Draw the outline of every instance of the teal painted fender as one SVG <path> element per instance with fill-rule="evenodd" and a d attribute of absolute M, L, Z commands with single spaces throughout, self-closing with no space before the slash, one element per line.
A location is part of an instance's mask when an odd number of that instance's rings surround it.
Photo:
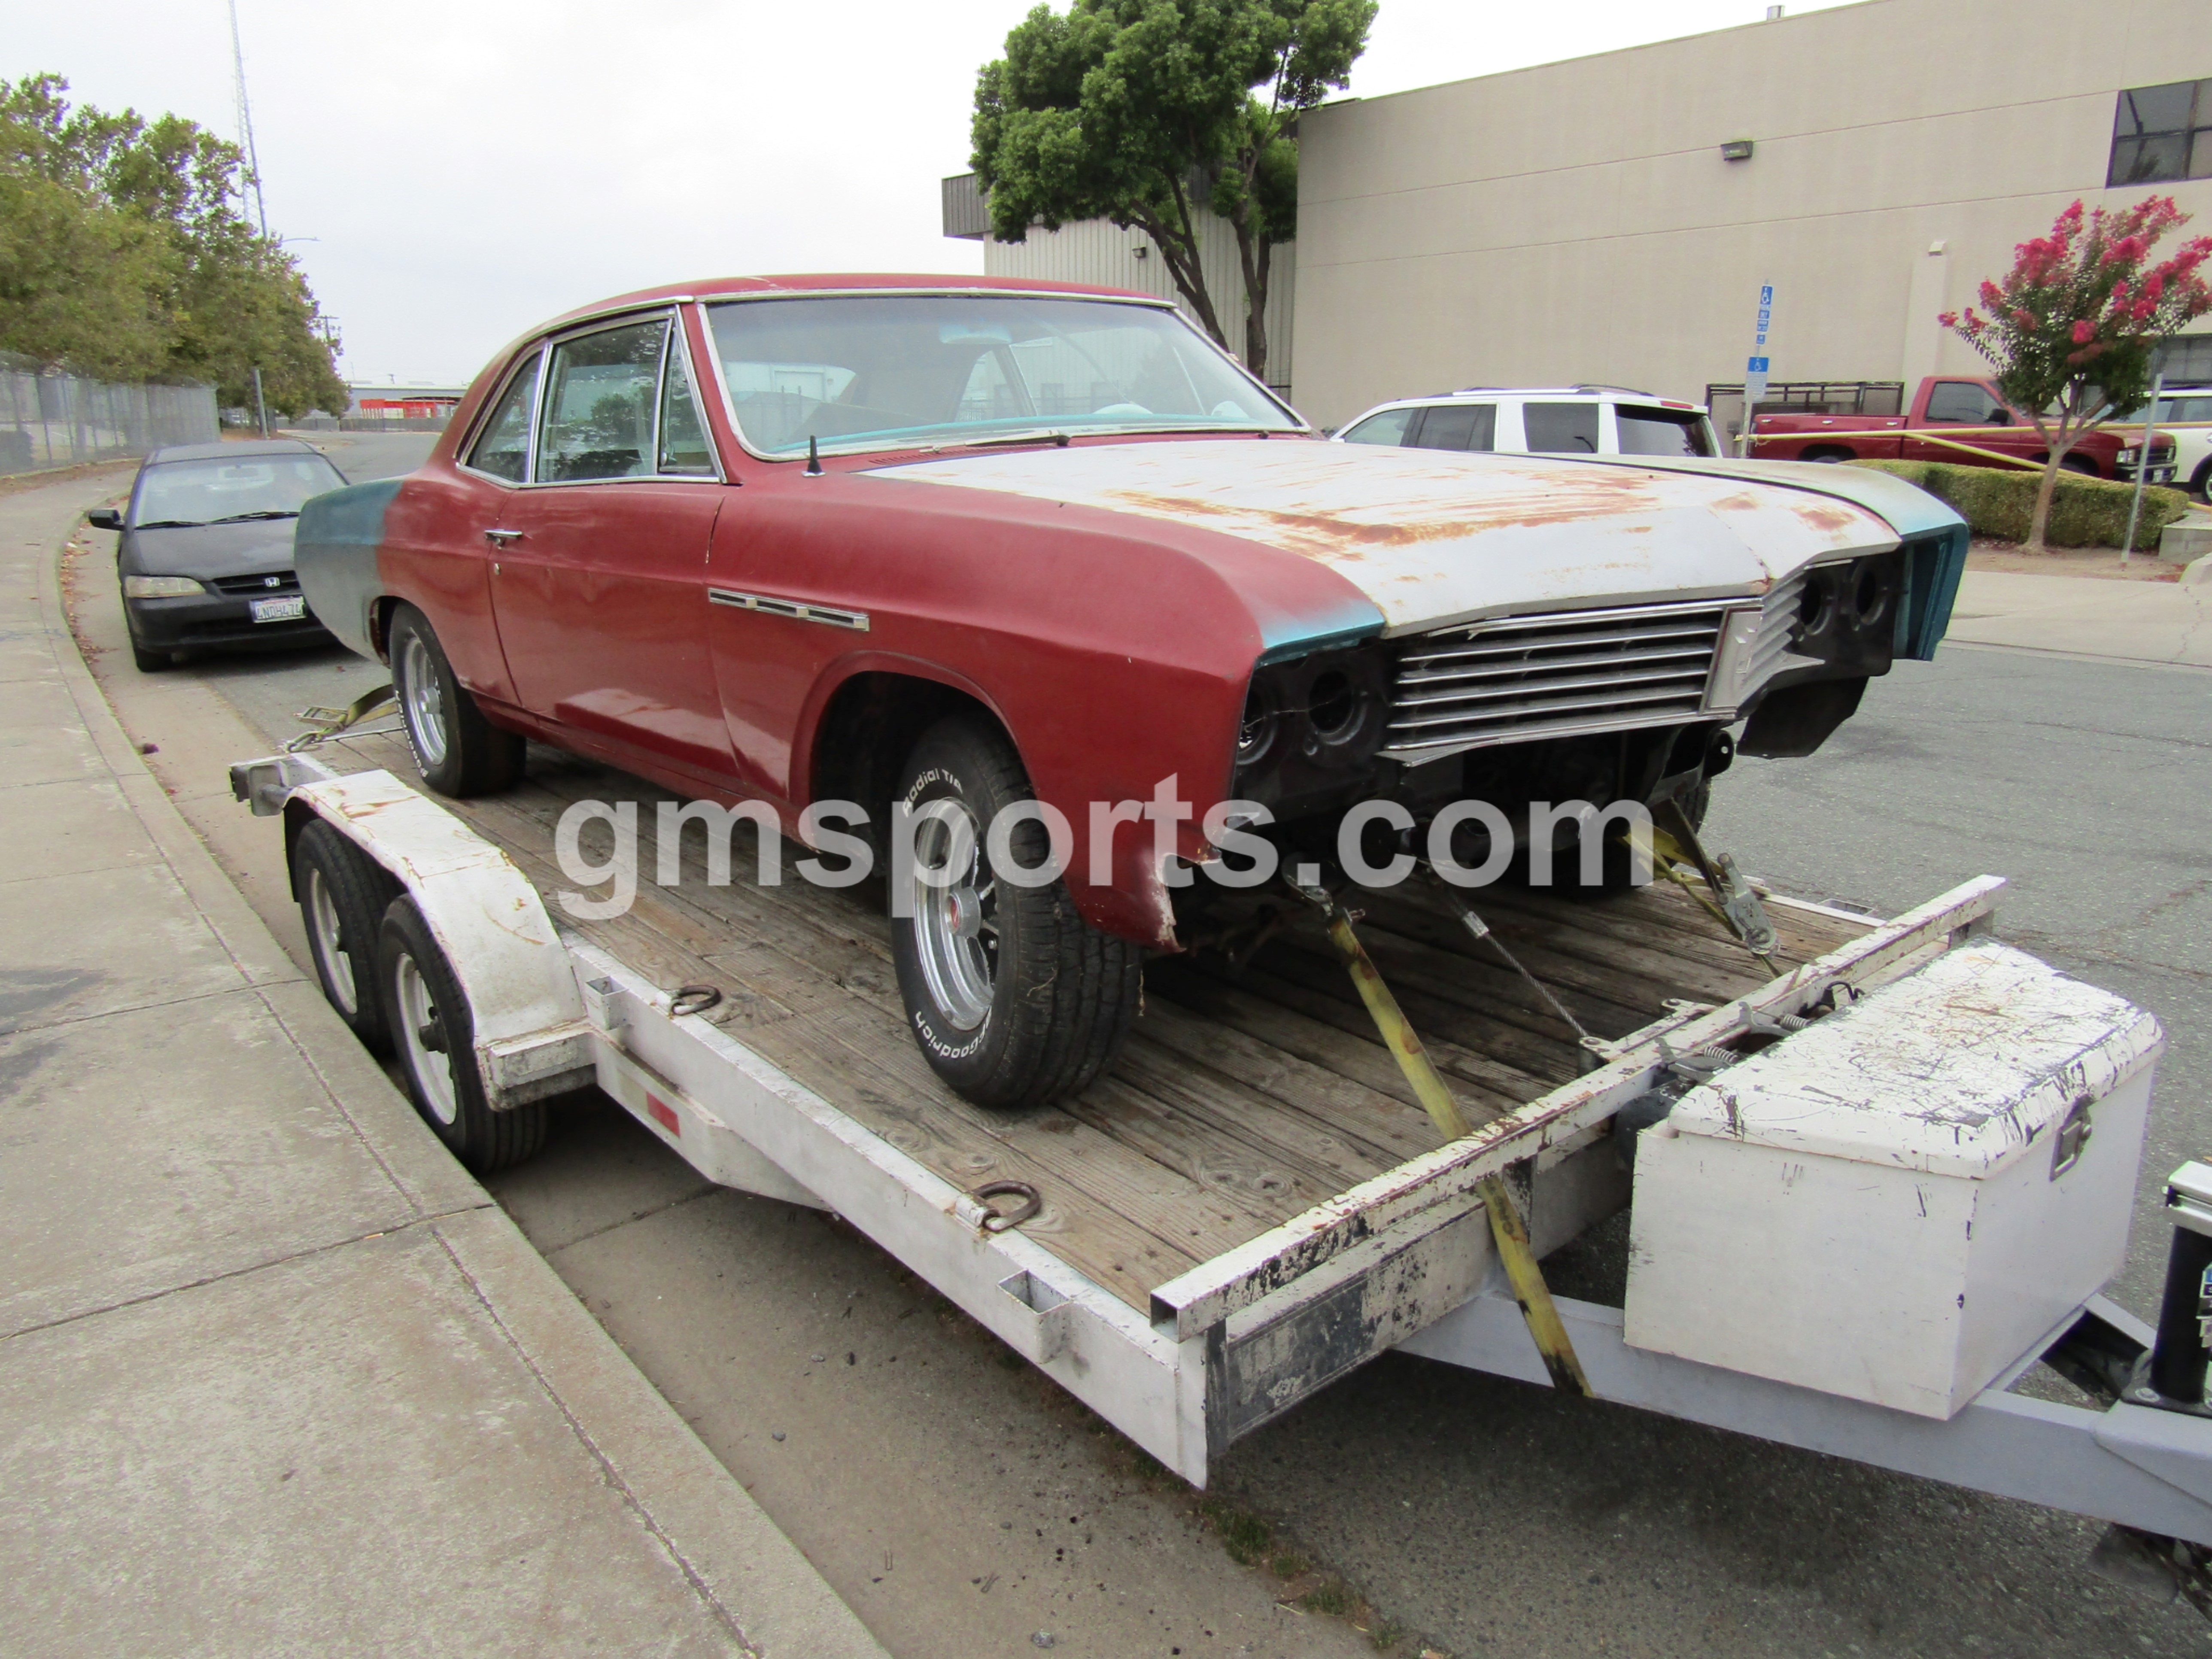
<path fill-rule="evenodd" d="M 385 538 L 386 514 L 403 481 L 392 478 L 361 483 L 313 497 L 303 506 L 295 532 L 295 558 L 301 588 L 315 617 L 348 648 L 373 659 L 378 657 L 372 634 L 371 609 L 382 591 L 377 559 Z"/>

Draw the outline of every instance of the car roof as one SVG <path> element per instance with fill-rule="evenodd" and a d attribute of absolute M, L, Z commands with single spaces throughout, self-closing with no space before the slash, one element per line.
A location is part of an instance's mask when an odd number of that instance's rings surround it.
<path fill-rule="evenodd" d="M 1402 408 L 1446 405 L 1462 401 L 1495 401 L 1500 398 L 1542 398 L 1598 403 L 1636 402 L 1673 410 L 1679 413 L 1710 413 L 1705 405 L 1627 388 L 1585 386 L 1569 387 L 1468 387 L 1458 391 L 1387 400 L 1372 406 L 1346 422 L 1347 426 L 1376 413 Z"/>
<path fill-rule="evenodd" d="M 321 453 L 314 446 L 302 440 L 262 440 L 164 447 L 149 452 L 142 465 L 148 467 L 176 462 L 214 459 L 240 459 L 258 455 Z"/>
<path fill-rule="evenodd" d="M 1169 307 L 1172 302 L 1153 295 L 1098 285 L 968 274 L 871 272 L 867 273 L 807 273 L 714 277 L 647 288 L 574 308 L 529 331 L 526 338 L 605 314 L 662 303 L 732 298 L 872 291 L 941 294 L 1019 293 L 1116 299 Z"/>

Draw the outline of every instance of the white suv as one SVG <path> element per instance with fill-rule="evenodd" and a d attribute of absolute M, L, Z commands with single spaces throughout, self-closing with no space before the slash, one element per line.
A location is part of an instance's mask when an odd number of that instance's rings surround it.
<path fill-rule="evenodd" d="M 2197 424 L 2170 428 L 2160 427 L 2160 436 L 2172 439 L 2177 446 L 2173 483 L 2202 499 L 2212 499 L 2212 424 Z M 2159 421 L 2212 423 L 2212 387 L 2167 388 L 2159 402 L 2157 414 Z"/>
<path fill-rule="evenodd" d="M 1334 441 L 1486 453 L 1716 457 L 1722 453 L 1705 407 L 1626 388 L 1584 385 L 1556 388 L 1470 388 L 1452 394 L 1395 401 L 1376 406 L 1346 424 L 1334 435 Z"/>

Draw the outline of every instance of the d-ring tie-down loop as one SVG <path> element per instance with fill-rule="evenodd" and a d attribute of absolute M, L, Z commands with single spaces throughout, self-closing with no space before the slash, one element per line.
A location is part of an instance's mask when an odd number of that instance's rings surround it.
<path fill-rule="evenodd" d="M 1018 1197 L 1021 1203 L 1009 1211 L 986 1205 L 987 1212 L 981 1224 L 986 1231 L 1000 1232 L 1015 1227 L 1042 1212 L 1042 1198 L 1036 1188 L 1028 1182 L 1009 1180 L 989 1182 L 972 1190 L 969 1196 L 981 1203 L 996 1196 Z"/>

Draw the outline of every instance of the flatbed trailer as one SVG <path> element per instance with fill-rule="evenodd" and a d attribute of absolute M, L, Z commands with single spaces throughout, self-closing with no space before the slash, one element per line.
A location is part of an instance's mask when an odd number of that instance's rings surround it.
<path fill-rule="evenodd" d="M 1630 1204 L 1632 1178 L 1614 1121 L 1696 1056 L 1786 1048 L 1808 1022 L 1912 975 L 1987 931 L 2003 882 L 1984 876 L 1891 920 L 1769 896 L 1779 948 L 1758 959 L 1685 886 L 1653 885 L 1597 903 L 1502 886 L 1472 896 L 1497 938 L 1477 939 L 1449 906 L 1416 887 L 1354 895 L 1361 935 L 1473 1130 L 1446 1142 L 1311 915 L 1292 901 L 1244 896 L 1218 947 L 1152 963 L 1137 1030 L 1115 1071 L 1073 1102 L 1018 1115 L 983 1111 L 947 1091 L 915 1048 L 899 1004 L 880 885 L 759 884 L 750 825 L 738 826 L 730 880 L 714 880 L 695 832 L 671 886 L 643 875 L 628 913 L 586 921 L 562 908 L 556 828 L 575 802 L 633 803 L 644 826 L 670 794 L 593 762 L 534 747 L 528 781 L 500 796 L 463 801 L 426 796 L 394 736 L 343 734 L 318 749 L 233 766 L 237 797 L 287 821 L 289 847 L 315 818 L 331 825 L 392 896 L 417 906 L 466 997 L 486 1098 L 507 1109 L 593 1083 L 712 1181 L 840 1214 L 1158 1460 L 1197 1486 L 1234 1442 L 1389 1348 L 1540 1384 L 1548 1374 L 1499 1262 L 1478 1188 L 1503 1175 L 1540 1258 Z M 1934 1415 L 1629 1344 L 1622 1309 L 1561 1297 L 1553 1301 L 1596 1396 L 2108 1520 L 2119 1553 L 2191 1588 L 2212 1539 L 2212 1422 L 2142 1389 L 2154 1343 L 2180 1344 L 2182 1320 L 2152 1330 L 2097 1294 L 2069 1303 L 1961 1403 Z M 2016 1385 L 2044 1360 L 2090 1395 L 2089 1405 L 2029 1398 Z M 612 832 L 599 818 L 580 837 L 586 857 L 605 859 Z"/>

